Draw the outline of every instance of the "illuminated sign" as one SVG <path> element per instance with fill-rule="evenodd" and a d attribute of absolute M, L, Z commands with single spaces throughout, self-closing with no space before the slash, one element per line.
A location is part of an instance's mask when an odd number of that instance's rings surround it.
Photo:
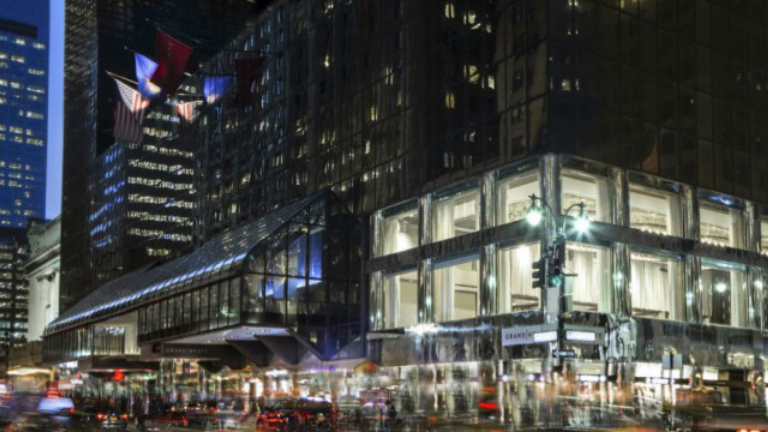
<path fill-rule="evenodd" d="M 533 326 L 527 326 L 503 328 L 501 332 L 501 340 L 502 346 L 512 346 L 551 342 L 557 340 L 557 333 L 553 325 L 535 325 Z"/>

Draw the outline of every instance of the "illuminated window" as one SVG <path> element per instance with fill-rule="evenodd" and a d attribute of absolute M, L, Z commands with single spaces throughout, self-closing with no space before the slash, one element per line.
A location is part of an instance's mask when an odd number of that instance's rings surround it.
<path fill-rule="evenodd" d="M 631 257 L 631 272 L 630 287 L 632 303 L 632 312 L 634 316 L 674 320 L 684 320 L 685 301 L 685 297 L 683 281 L 683 264 L 680 259 L 644 253 L 632 252 Z"/>
<path fill-rule="evenodd" d="M 4 60 L 8 58 L 8 57 L 7 53 L 1 52 L 0 53 L 0 60 Z"/>
<path fill-rule="evenodd" d="M 11 88 L 15 89 L 19 89 L 21 88 L 21 84 L 19 82 L 11 81 Z"/>
<path fill-rule="evenodd" d="M 530 243 L 530 244 L 508 247 L 499 250 L 498 263 L 498 290 L 500 313 L 511 313 L 530 310 L 537 310 L 539 306 L 539 291 L 533 287 L 532 268 L 532 263 L 540 257 L 540 247 L 538 243 Z"/>
<path fill-rule="evenodd" d="M 8 86 L 8 81 L 4 79 L 0 79 L 0 86 Z"/>
<path fill-rule="evenodd" d="M 468 77 L 470 83 L 473 84 L 477 84 L 479 81 L 478 69 L 476 65 L 470 65 L 472 64 L 465 66 L 465 77 Z"/>
<path fill-rule="evenodd" d="M 572 288 L 573 309 L 579 311 L 610 312 L 611 285 L 610 269 L 611 265 L 609 248 L 581 243 L 569 242 L 566 249 L 566 260 L 565 265 L 569 272 L 579 276 L 571 278 Z"/>
<path fill-rule="evenodd" d="M 25 63 L 25 59 L 23 56 L 15 55 L 11 55 L 11 61 L 24 64 Z"/>
<path fill-rule="evenodd" d="M 702 305 L 704 322 L 708 324 L 714 324 L 729 325 L 739 327 L 746 327 L 749 321 L 747 316 L 749 299 L 746 283 L 746 274 L 744 265 L 706 259 L 702 259 L 701 263 Z"/>
<path fill-rule="evenodd" d="M 45 71 L 40 69 L 30 68 L 28 70 L 29 74 L 37 76 L 40 76 L 45 75 Z"/>
<path fill-rule="evenodd" d="M 700 196 L 700 234 L 702 242 L 714 245 L 738 248 L 742 246 L 743 220 L 740 208 L 734 200 L 718 195 L 709 196 Z"/>
<path fill-rule="evenodd" d="M 436 262 L 433 266 L 432 282 L 433 286 L 433 307 L 436 322 L 440 322 L 473 318 L 477 316 L 479 311 L 479 287 L 480 283 L 479 258 L 477 254 L 470 255 Z"/>
<path fill-rule="evenodd" d="M 39 49 L 41 50 L 46 48 L 46 45 L 42 43 L 37 42 L 33 43 L 33 49 Z"/>
<path fill-rule="evenodd" d="M 611 203 L 607 178 L 573 170 L 564 170 L 562 182 L 562 207 L 563 211 L 574 205 L 583 202 L 591 220 L 596 221 L 610 223 L 611 219 Z"/>
<path fill-rule="evenodd" d="M 42 114 L 31 111 L 27 111 L 26 116 L 27 118 L 38 119 L 44 119 L 44 115 Z"/>
<path fill-rule="evenodd" d="M 445 17 L 448 18 L 455 18 L 455 7 L 453 3 L 452 2 L 448 2 L 445 6 Z"/>
<path fill-rule="evenodd" d="M 45 89 L 41 87 L 33 86 L 29 86 L 28 85 L 27 90 L 34 93 L 44 94 L 45 93 Z"/>
<path fill-rule="evenodd" d="M 631 182 L 629 189 L 630 221 L 630 227 L 637 229 L 658 234 L 678 236 L 682 235 L 682 207 L 680 193 L 648 187 Z"/>
<path fill-rule="evenodd" d="M 440 241 L 480 230 L 480 191 L 476 186 L 471 188 L 457 191 L 448 191 L 444 193 L 435 195 L 432 206 L 432 241 Z"/>
<path fill-rule="evenodd" d="M 455 109 L 455 95 L 454 93 L 449 91 L 450 92 L 446 92 L 445 97 L 445 106 L 450 109 Z"/>
<path fill-rule="evenodd" d="M 418 246 L 419 221 L 418 214 L 418 205 L 415 201 L 392 209 L 384 210 L 381 213 L 379 229 L 380 246 L 379 256 L 387 255 L 411 249 Z"/>
<path fill-rule="evenodd" d="M 538 173 L 534 171 L 527 171 L 529 172 L 517 173 L 503 177 L 499 180 L 498 193 L 498 205 L 497 222 L 499 225 L 518 221 L 525 219 L 526 213 L 530 205 L 530 196 L 534 194 L 540 195 Z"/>
<path fill-rule="evenodd" d="M 20 38 L 16 38 L 14 42 L 15 44 L 23 46 L 26 45 L 26 41 L 25 40 Z"/>
<path fill-rule="evenodd" d="M 418 309 L 418 281 L 417 272 L 412 270 L 400 273 L 386 275 L 383 279 L 383 303 L 382 312 L 384 319 L 384 324 L 385 328 L 397 328 L 413 326 L 417 323 Z"/>

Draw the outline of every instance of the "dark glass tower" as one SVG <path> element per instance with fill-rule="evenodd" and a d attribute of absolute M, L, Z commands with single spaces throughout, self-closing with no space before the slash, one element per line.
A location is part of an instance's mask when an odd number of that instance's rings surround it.
<path fill-rule="evenodd" d="M 34 0 L 22 2 L 2 1 L 0 8 L 0 227 L 26 227 L 29 218 L 40 218 L 44 216 L 45 202 L 47 130 L 48 53 L 49 31 L 49 0 Z"/>
<path fill-rule="evenodd" d="M 67 1 L 66 14 L 64 168 L 62 215 L 62 311 L 93 288 L 97 271 L 94 266 L 92 230 L 104 220 L 93 222 L 91 217 L 97 210 L 99 159 L 113 144 L 113 112 L 118 97 L 113 80 L 107 75 L 107 71 L 129 77 L 134 76 L 134 50 L 152 56 L 154 52 L 154 31 L 157 26 L 193 47 L 193 55 L 188 65 L 190 71 L 196 70 L 198 64 L 216 51 L 238 33 L 245 21 L 261 8 L 261 4 L 243 0 L 214 1 L 210 0 L 180 1 L 168 0 L 157 1 L 131 0 L 120 2 L 89 0 Z M 122 271 L 122 266 L 116 266 L 117 272 Z"/>

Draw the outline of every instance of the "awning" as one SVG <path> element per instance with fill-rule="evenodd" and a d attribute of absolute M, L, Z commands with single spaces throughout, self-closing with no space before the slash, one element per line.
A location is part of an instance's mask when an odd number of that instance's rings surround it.
<path fill-rule="evenodd" d="M 257 247 L 273 233 L 317 201 L 323 200 L 328 192 L 321 191 L 263 216 L 252 222 L 219 234 L 194 251 L 171 261 L 147 266 L 106 283 L 66 311 L 50 324 L 45 331 L 46 336 L 88 323 L 94 322 L 117 312 L 127 312 L 158 297 L 204 285 L 209 282 L 238 274 L 242 271 L 242 264 L 250 252 Z"/>

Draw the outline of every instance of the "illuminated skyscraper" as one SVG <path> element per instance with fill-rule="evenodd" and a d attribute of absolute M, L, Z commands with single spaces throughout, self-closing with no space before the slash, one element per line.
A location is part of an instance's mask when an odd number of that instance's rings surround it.
<path fill-rule="evenodd" d="M 22 2 L 2 1 L 0 9 L 0 226 L 11 227 L 26 227 L 29 218 L 40 218 L 44 216 L 45 202 L 47 131 L 48 48 L 49 36 L 49 0 L 32 0 Z"/>

